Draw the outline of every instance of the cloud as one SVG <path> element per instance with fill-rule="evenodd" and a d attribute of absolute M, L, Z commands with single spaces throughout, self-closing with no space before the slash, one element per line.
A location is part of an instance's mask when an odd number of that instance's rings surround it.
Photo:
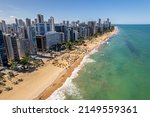
<path fill-rule="evenodd" d="M 10 24 L 15 23 L 15 18 L 18 18 L 15 16 L 10 16 L 7 18 L 3 18 L 3 20 L 5 20 L 7 24 Z M 1 18 L 0 17 L 0 19 L 1 19 Z"/>
<path fill-rule="evenodd" d="M 13 16 L 10 16 L 11 19 L 15 19 L 17 17 Z"/>

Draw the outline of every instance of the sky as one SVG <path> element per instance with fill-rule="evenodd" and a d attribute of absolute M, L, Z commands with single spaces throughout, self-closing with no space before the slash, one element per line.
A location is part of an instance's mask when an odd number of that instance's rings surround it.
<path fill-rule="evenodd" d="M 0 20 L 6 20 L 7 23 L 11 23 L 15 21 L 13 20 L 16 18 L 22 19 L 29 18 L 33 19 L 36 18 L 37 14 L 42 14 L 44 15 L 44 19 L 46 20 L 52 16 L 55 18 L 55 22 L 58 23 L 62 22 L 64 20 L 74 21 L 78 20 L 83 21 L 95 20 L 96 22 L 100 17 L 103 21 L 104 20 L 109 17 L 113 24 L 150 24 L 150 0 L 0 0 Z"/>

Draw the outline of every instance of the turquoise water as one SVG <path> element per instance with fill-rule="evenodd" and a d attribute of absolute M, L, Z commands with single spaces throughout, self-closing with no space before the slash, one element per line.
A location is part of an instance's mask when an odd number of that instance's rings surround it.
<path fill-rule="evenodd" d="M 81 96 L 67 93 L 65 93 L 65 99 L 69 100 L 73 99 L 104 100 L 112 100 L 110 99 L 117 100 L 123 100 L 121 99 L 128 100 L 145 100 L 150 99 L 150 25 L 120 25 L 118 26 L 119 32 L 116 36 L 114 36 L 109 40 L 107 41 L 110 43 L 105 43 L 100 47 L 96 53 L 90 56 L 90 59 L 94 60 L 96 62 L 92 62 L 85 64 L 85 66 L 79 72 L 79 74 L 77 78 L 73 79 L 73 83 L 77 88 L 80 95 Z"/>

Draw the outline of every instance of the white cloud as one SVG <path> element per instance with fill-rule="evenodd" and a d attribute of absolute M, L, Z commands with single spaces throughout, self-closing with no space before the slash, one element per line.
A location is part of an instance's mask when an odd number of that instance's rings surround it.
<path fill-rule="evenodd" d="M 15 19 L 17 17 L 13 16 L 10 16 L 11 19 Z"/>

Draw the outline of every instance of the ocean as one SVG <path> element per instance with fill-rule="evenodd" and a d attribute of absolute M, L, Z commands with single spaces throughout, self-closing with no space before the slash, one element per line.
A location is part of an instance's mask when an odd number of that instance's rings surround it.
<path fill-rule="evenodd" d="M 48 99 L 63 100 L 149 100 L 150 98 L 150 25 L 117 25 L 118 33 L 102 44 L 97 48 L 96 48 L 88 55 L 84 59 L 79 66 L 75 69 L 70 78 L 68 78 L 64 85 L 53 93 Z"/>

